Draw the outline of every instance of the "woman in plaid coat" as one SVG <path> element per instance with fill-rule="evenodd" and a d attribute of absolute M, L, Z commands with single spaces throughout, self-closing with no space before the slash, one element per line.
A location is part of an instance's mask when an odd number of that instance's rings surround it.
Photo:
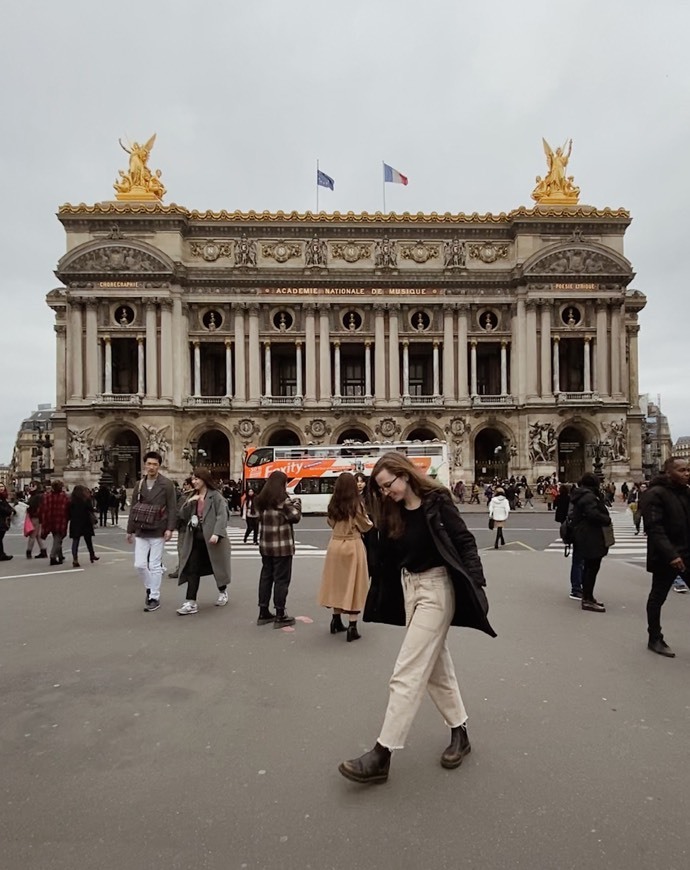
<path fill-rule="evenodd" d="M 53 479 L 50 490 L 43 497 L 40 504 L 38 514 L 41 530 L 41 535 L 44 539 L 52 533 L 52 545 L 50 555 L 50 565 L 62 564 L 64 560 L 62 549 L 63 540 L 67 533 L 69 500 L 64 488 L 63 481 Z"/>

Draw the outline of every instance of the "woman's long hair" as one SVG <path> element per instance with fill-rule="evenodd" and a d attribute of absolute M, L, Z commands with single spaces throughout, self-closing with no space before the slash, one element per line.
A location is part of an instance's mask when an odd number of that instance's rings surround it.
<path fill-rule="evenodd" d="M 328 518 L 334 522 L 343 521 L 353 518 L 362 510 L 362 505 L 360 495 L 358 491 L 355 476 L 349 472 L 343 472 L 337 477 L 333 494 L 329 502 L 327 513 Z"/>
<path fill-rule="evenodd" d="M 396 539 L 401 537 L 404 531 L 403 513 L 404 507 L 383 494 L 376 480 L 379 473 L 385 470 L 397 478 L 404 477 L 408 479 L 412 491 L 422 499 L 431 492 L 450 492 L 444 486 L 424 474 L 404 455 L 395 450 L 382 455 L 376 463 L 369 480 L 367 502 L 370 514 L 376 528 L 389 538 Z"/>
<path fill-rule="evenodd" d="M 284 472 L 276 470 L 271 473 L 255 500 L 256 509 L 260 512 L 271 509 L 275 509 L 286 500 L 287 496 L 286 484 L 288 480 L 287 476 Z"/>
<path fill-rule="evenodd" d="M 90 493 L 87 487 L 83 485 L 78 484 L 73 487 L 71 495 L 71 501 L 79 503 L 86 503 L 90 498 Z"/>
<path fill-rule="evenodd" d="M 202 480 L 208 490 L 216 490 L 217 488 L 216 484 L 209 469 L 205 467 L 194 468 L 192 477 L 195 477 Z"/>

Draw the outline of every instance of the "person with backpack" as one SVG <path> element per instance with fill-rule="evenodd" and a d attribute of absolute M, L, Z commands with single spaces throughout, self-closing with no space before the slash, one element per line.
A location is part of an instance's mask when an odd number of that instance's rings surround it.
<path fill-rule="evenodd" d="M 583 561 L 581 610 L 593 612 L 605 612 L 605 605 L 594 598 L 594 588 L 601 563 L 613 541 L 612 525 L 611 518 L 605 504 L 605 497 L 601 490 L 599 478 L 591 472 L 587 472 L 582 477 L 578 485 L 571 494 L 573 538 L 573 552 Z"/>

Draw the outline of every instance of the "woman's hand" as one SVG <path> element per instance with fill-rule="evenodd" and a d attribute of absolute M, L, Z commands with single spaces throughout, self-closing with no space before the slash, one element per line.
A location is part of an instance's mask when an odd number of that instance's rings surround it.
<path fill-rule="evenodd" d="M 219 537 L 219 536 L 214 534 L 210 536 L 209 541 L 210 544 L 217 544 Z"/>

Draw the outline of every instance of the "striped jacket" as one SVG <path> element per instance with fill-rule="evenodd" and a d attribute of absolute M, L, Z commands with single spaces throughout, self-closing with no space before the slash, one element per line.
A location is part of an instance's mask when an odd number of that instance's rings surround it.
<path fill-rule="evenodd" d="M 265 510 L 261 512 L 261 522 L 259 546 L 261 555 L 270 557 L 293 556 L 295 551 L 293 525 L 299 522 L 301 518 L 301 500 L 296 498 L 288 498 L 283 504 L 274 509 Z"/>

